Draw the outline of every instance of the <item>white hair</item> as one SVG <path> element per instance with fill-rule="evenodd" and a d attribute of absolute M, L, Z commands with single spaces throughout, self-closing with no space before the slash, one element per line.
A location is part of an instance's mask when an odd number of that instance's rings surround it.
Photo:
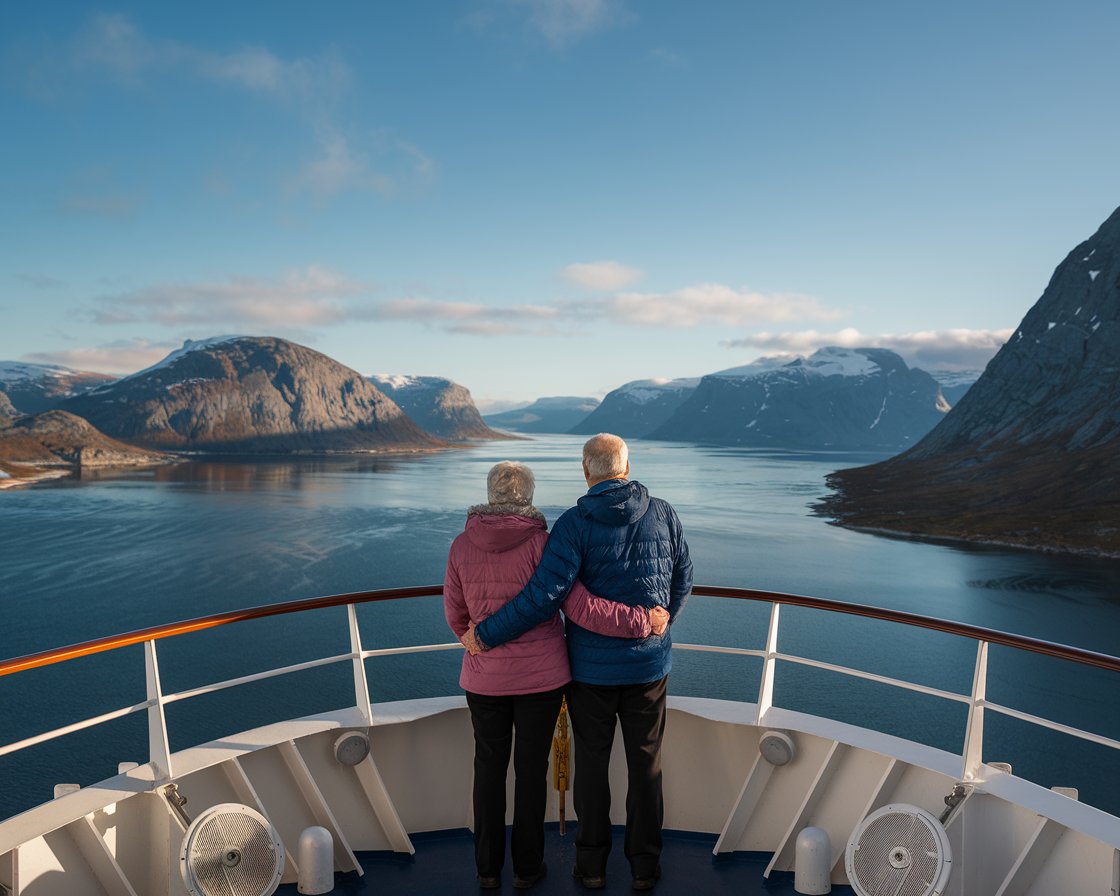
<path fill-rule="evenodd" d="M 583 462 L 586 467 L 589 478 L 599 480 L 623 477 L 627 475 L 628 465 L 628 447 L 624 440 L 614 434 L 600 433 L 588 440 L 583 447 Z"/>
<path fill-rule="evenodd" d="M 521 463 L 509 461 L 501 461 L 493 466 L 488 473 L 487 482 L 488 500 L 490 504 L 504 504 L 522 506 L 532 505 L 535 486 L 534 475 L 529 467 Z"/>

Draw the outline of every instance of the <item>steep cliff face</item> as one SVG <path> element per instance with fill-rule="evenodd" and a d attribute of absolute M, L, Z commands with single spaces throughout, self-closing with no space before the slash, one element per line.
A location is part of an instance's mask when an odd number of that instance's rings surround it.
<path fill-rule="evenodd" d="M 489 424 L 499 428 L 528 433 L 567 433 L 580 424 L 599 406 L 599 401 L 591 397 L 554 396 L 540 398 L 528 406 L 485 416 L 484 420 Z"/>
<path fill-rule="evenodd" d="M 1075 248 L 1055 271 L 1046 290 L 978 380 L 936 429 L 910 451 L 878 465 L 839 472 L 829 479 L 837 493 L 823 504 L 821 510 L 847 525 L 1061 549 L 1120 552 L 1120 338 L 1120 208 L 1090 238 Z"/>
<path fill-rule="evenodd" d="M 573 434 L 591 435 L 602 432 L 608 432 L 626 438 L 644 438 L 663 424 L 692 393 L 700 382 L 698 378 L 671 379 L 649 379 L 629 382 L 607 394 L 600 405 L 583 420 L 568 431 Z"/>
<path fill-rule="evenodd" d="M 21 418 L 0 430 L 0 460 L 13 464 L 23 464 L 35 466 L 68 466 L 91 467 L 130 466 L 162 463 L 171 460 L 169 456 L 133 447 L 109 438 L 81 418 L 63 411 L 55 410 Z"/>
<path fill-rule="evenodd" d="M 395 402 L 423 429 L 441 438 L 453 441 L 471 439 L 507 439 L 512 437 L 496 431 L 487 426 L 474 403 L 469 391 L 465 387 L 444 378 L 425 376 L 382 375 L 369 376 L 369 381 Z"/>
<path fill-rule="evenodd" d="M 772 363 L 735 369 L 703 377 L 699 385 L 664 424 L 650 433 L 649 438 L 725 445 L 820 450 L 897 450 L 911 445 L 938 423 L 948 409 L 935 380 L 928 373 L 908 367 L 899 355 L 884 349 L 851 349 L 827 347 L 810 356 L 776 366 Z"/>
<path fill-rule="evenodd" d="M 66 409 L 80 415 L 111 436 L 148 447 L 237 452 L 350 451 L 432 448 L 445 444 L 420 429 L 394 402 L 354 371 L 313 350 L 285 340 L 268 337 L 227 337 L 188 343 L 158 365 L 66 402 Z"/>
<path fill-rule="evenodd" d="M 69 398 L 112 382 L 115 377 L 58 366 L 30 364 L 21 362 L 0 361 L 0 389 L 7 394 L 12 403 L 24 413 L 35 414 L 58 407 Z"/>
<path fill-rule="evenodd" d="M 5 392 L 0 391 L 0 426 L 2 426 L 8 421 L 18 416 L 19 413 L 10 400 Z"/>

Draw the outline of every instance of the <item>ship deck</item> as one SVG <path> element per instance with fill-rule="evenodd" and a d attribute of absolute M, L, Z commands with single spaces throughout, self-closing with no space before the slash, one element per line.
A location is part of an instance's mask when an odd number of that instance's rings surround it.
<path fill-rule="evenodd" d="M 416 855 L 409 857 L 383 852 L 357 853 L 365 874 L 337 874 L 333 894 L 367 893 L 391 893 L 401 896 L 416 894 L 463 893 L 476 888 L 472 835 L 467 829 L 412 835 Z M 795 894 L 793 872 L 774 871 L 768 880 L 763 875 L 771 854 L 761 853 L 739 853 L 712 861 L 716 836 L 665 830 L 661 879 L 653 891 L 662 894 L 735 894 L 739 896 L 783 896 Z M 514 890 L 509 866 L 503 872 L 501 889 L 488 892 L 524 892 L 542 896 L 571 896 L 587 892 L 571 875 L 575 857 L 575 825 L 570 825 L 562 838 L 556 823 L 546 825 L 546 877 L 528 891 Z M 608 862 L 606 892 L 630 891 L 630 873 L 622 848 L 622 828 L 615 828 L 614 846 Z M 277 891 L 278 896 L 298 896 L 296 883 L 282 885 Z M 851 887 L 833 884 L 831 893 L 835 896 L 855 894 Z"/>

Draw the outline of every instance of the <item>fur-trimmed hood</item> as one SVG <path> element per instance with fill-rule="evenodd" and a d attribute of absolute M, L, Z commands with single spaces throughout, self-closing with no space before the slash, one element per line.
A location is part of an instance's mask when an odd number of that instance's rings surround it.
<path fill-rule="evenodd" d="M 476 547 L 489 553 L 503 553 L 523 543 L 540 531 L 547 530 L 547 523 L 542 513 L 532 505 L 484 504 L 469 508 L 467 522 L 464 530 L 467 537 Z"/>
<path fill-rule="evenodd" d="M 498 504 L 488 504 L 473 505 L 468 510 L 468 517 L 472 515 L 512 515 L 523 516 L 547 523 L 543 514 L 534 505 Z"/>

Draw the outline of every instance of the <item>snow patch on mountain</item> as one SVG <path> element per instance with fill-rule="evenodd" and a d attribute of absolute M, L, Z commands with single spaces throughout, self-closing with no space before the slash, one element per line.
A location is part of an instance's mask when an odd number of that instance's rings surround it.
<path fill-rule="evenodd" d="M 39 380 L 47 378 L 54 379 L 59 379 L 70 376 L 81 375 L 80 371 L 56 365 L 42 365 L 10 361 L 0 361 L 0 381 L 14 382 Z"/>
<path fill-rule="evenodd" d="M 694 390 L 699 383 L 700 378 L 684 378 L 671 380 L 667 378 L 654 378 L 629 382 L 620 387 L 617 392 L 637 404 L 644 404 L 663 397 L 667 394 Z"/>
<path fill-rule="evenodd" d="M 158 370 L 169 368 L 182 358 L 192 352 L 203 350 L 214 346 L 247 338 L 252 338 L 241 335 L 226 335 L 197 340 L 186 339 L 182 346 L 169 354 L 163 359 L 155 364 L 122 378 L 116 382 L 122 382 L 142 376 Z"/>

